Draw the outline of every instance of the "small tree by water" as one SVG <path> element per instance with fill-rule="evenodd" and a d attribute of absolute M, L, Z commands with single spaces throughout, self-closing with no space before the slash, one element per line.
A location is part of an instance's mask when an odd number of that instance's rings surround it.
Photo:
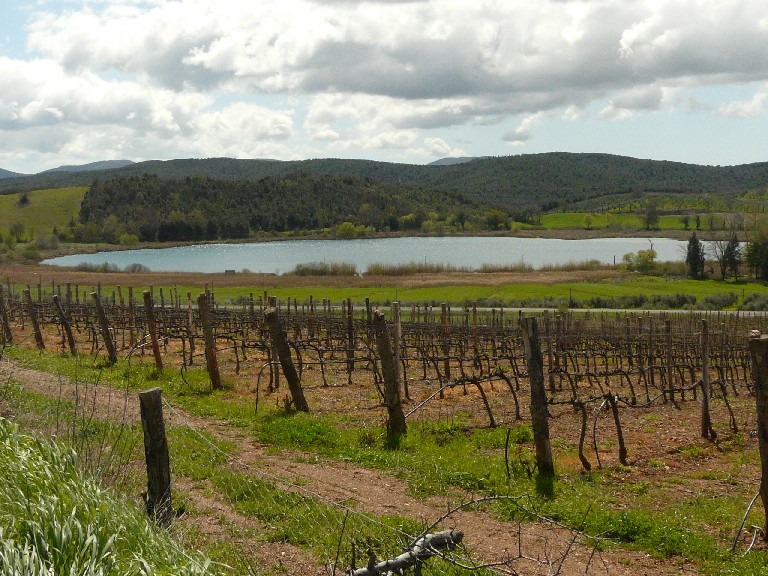
<path fill-rule="evenodd" d="M 703 244 L 697 237 L 694 232 L 689 239 L 686 254 L 686 264 L 688 267 L 689 275 L 695 279 L 701 279 L 705 277 L 705 258 L 706 256 Z"/>

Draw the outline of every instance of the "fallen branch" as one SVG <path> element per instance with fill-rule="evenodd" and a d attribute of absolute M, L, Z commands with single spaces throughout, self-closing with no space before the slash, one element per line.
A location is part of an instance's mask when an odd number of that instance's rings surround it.
<path fill-rule="evenodd" d="M 374 576 L 386 574 L 400 574 L 405 570 L 421 564 L 433 556 L 443 552 L 452 550 L 463 540 L 463 532 L 456 530 L 447 530 L 431 534 L 427 534 L 418 540 L 405 552 L 394 558 L 375 563 L 375 559 L 371 559 L 368 566 L 348 572 L 349 576 Z"/>

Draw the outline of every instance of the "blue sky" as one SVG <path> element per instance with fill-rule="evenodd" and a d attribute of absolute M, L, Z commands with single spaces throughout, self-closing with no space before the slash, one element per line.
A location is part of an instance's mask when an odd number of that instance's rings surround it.
<path fill-rule="evenodd" d="M 327 157 L 361 158 L 422 164 L 447 156 L 508 155 L 556 151 L 601 152 L 653 159 L 720 165 L 768 161 L 768 13 L 762 0 L 493 0 L 260 0 L 253 2 L 234 0 L 94 0 L 88 1 L 0 0 L 0 168 L 28 174 L 57 166 L 120 158 L 133 160 L 212 157 L 296 159 Z"/>

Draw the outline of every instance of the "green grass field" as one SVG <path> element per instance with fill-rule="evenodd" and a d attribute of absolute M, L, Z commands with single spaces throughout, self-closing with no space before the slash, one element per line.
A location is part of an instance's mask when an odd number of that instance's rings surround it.
<path fill-rule="evenodd" d="M 744 300 L 752 295 L 768 297 L 768 286 L 752 281 L 695 280 L 648 276 L 611 280 L 487 285 L 450 285 L 409 288 L 393 285 L 383 285 L 372 287 L 338 287 L 323 285 L 321 280 L 314 286 L 279 287 L 265 282 L 262 276 L 254 276 L 252 284 L 245 278 L 241 287 L 217 287 L 213 281 L 209 286 L 218 303 L 238 303 L 252 295 L 257 303 L 265 290 L 284 304 L 290 299 L 292 304 L 295 300 L 299 306 L 308 304 L 311 296 L 319 309 L 325 299 L 337 305 L 350 298 L 357 309 L 368 299 L 373 306 L 387 306 L 397 300 L 404 306 L 449 304 L 455 308 L 475 303 L 487 307 L 559 307 L 571 302 L 574 308 L 602 307 L 600 301 L 614 301 L 614 307 L 635 307 L 630 304 L 623 306 L 615 302 L 620 299 L 630 300 L 634 297 L 645 297 L 650 302 L 642 307 L 670 308 L 664 303 L 678 294 L 693 297 L 699 306 L 709 298 L 732 294 L 733 302 L 725 309 L 736 309 Z M 194 300 L 204 287 L 188 285 L 164 286 L 156 284 L 154 288 L 155 298 L 159 303 L 159 289 L 163 289 L 166 302 L 170 301 L 172 291 L 179 293 L 184 303 L 188 292 Z M 102 293 L 108 296 L 121 284 L 121 274 L 106 276 L 110 282 L 102 282 Z M 94 286 L 78 285 L 80 293 L 93 291 Z M 147 287 L 134 288 L 134 294 L 139 294 Z M 654 306 L 651 302 L 655 297 L 659 302 Z M 59 278 L 63 281 L 66 274 L 62 272 Z"/>
<path fill-rule="evenodd" d="M 8 231 L 12 225 L 19 223 L 24 225 L 25 234 L 35 236 L 42 234 L 49 234 L 55 227 L 63 229 L 72 218 L 77 218 L 81 202 L 88 187 L 74 187 L 70 188 L 39 190 L 28 192 L 29 203 L 23 206 L 19 206 L 20 193 L 4 195 L 0 195 L 0 231 Z"/>
<path fill-rule="evenodd" d="M 585 229 L 622 231 L 643 230 L 645 226 L 642 216 L 636 213 L 602 213 L 565 212 L 546 214 L 542 216 L 541 223 L 544 228 L 554 230 Z M 657 230 L 685 230 L 681 214 L 676 214 L 659 215 Z M 713 227 L 717 230 L 725 230 L 728 214 L 712 214 L 711 223 L 709 215 L 700 216 L 700 230 L 709 230 Z M 695 231 L 695 216 L 689 216 L 689 225 L 688 230 Z"/>

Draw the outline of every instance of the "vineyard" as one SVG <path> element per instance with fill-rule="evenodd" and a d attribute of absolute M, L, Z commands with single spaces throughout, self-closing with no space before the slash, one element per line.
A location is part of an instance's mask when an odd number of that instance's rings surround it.
<path fill-rule="evenodd" d="M 212 467 L 223 467 L 220 475 L 206 480 L 229 508 L 239 531 L 270 532 L 259 553 L 247 548 L 237 552 L 238 562 L 273 563 L 277 549 L 288 573 L 326 573 L 377 574 L 396 569 L 430 573 L 633 573 L 631 566 L 676 574 L 674 565 L 658 564 L 631 551 L 615 559 L 602 542 L 629 542 L 619 529 L 598 535 L 564 513 L 542 514 L 530 500 L 498 489 L 516 477 L 531 479 L 541 470 L 530 436 L 534 381 L 540 378 L 545 396 L 549 441 L 555 448 L 554 472 L 568 476 L 606 470 L 649 481 L 669 468 L 696 472 L 696 490 L 713 489 L 704 482 L 716 461 L 698 457 L 714 446 L 723 453 L 736 443 L 754 454 L 755 406 L 749 340 L 751 331 L 767 332 L 765 315 L 737 313 L 524 313 L 518 310 L 413 306 L 373 310 L 369 303 L 277 301 L 266 293 L 245 295 L 236 303 L 220 304 L 212 292 L 181 295 L 174 288 L 105 293 L 69 285 L 18 289 L 9 284 L 0 288 L 0 331 L 6 347 L 36 348 L 62 356 L 91 357 L 103 367 L 128 363 L 180 375 L 180 390 L 199 396 L 224 389 L 255 412 L 306 413 L 354 424 L 359 444 L 376 446 L 386 421 L 389 441 L 395 407 L 402 407 L 403 429 L 437 436 L 437 447 L 478 431 L 502 431 L 489 446 L 477 447 L 496 463 L 493 471 L 473 477 L 456 473 L 446 481 L 455 503 L 430 509 L 411 499 L 409 506 L 420 510 L 419 518 L 402 509 L 385 511 L 355 491 L 356 504 L 348 504 L 351 486 L 344 497 L 316 489 L 280 472 L 277 462 L 265 469 L 240 446 L 238 458 L 222 451 L 203 424 L 174 403 L 168 404 L 169 428 L 182 437 L 192 435 Z M 743 512 L 760 482 L 755 460 L 727 491 Z M 173 463 L 175 483 L 191 494 L 201 472 L 188 463 Z M 716 527 L 718 546 L 728 547 L 741 517 L 733 517 L 731 525 Z M 736 537 L 746 549 L 753 531 L 747 528 Z M 402 451 L 397 435 L 387 454 Z M 345 472 L 329 465 L 341 479 Z"/>

